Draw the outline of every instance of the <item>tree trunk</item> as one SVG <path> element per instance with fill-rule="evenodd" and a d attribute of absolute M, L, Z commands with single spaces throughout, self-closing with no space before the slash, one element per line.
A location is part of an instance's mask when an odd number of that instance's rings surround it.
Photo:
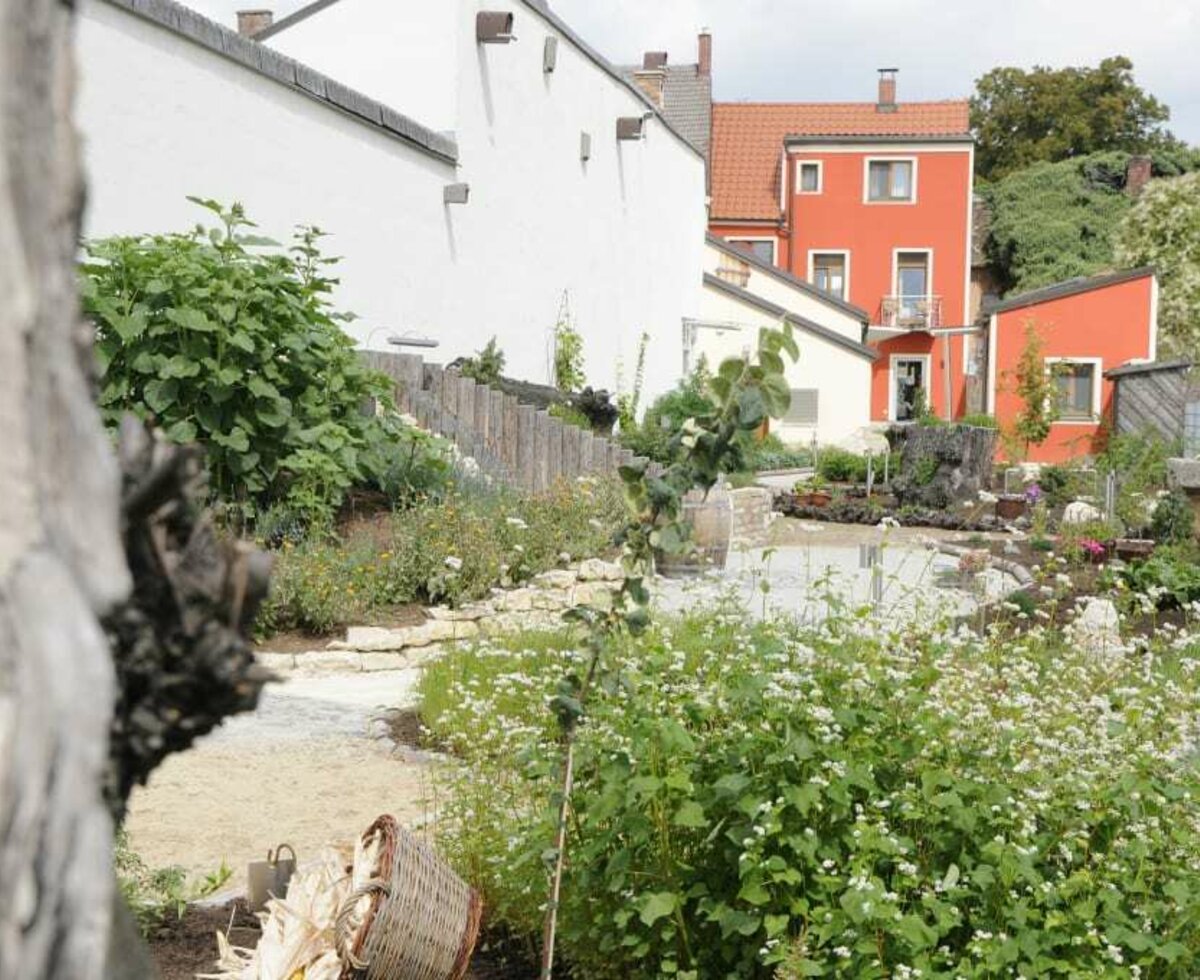
<path fill-rule="evenodd" d="M 114 691 L 113 667 L 98 617 L 127 595 L 130 581 L 118 529 L 118 473 L 94 404 L 90 337 L 78 314 L 74 264 L 82 190 L 76 136 L 71 123 L 72 75 L 71 4 L 65 0 L 0 0 L 0 977 L 86 980 L 103 976 L 111 913 L 111 819 L 101 796 Z"/>

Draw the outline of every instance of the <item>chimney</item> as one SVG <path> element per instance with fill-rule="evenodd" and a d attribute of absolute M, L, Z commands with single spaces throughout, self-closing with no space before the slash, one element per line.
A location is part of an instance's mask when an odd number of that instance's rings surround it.
<path fill-rule="evenodd" d="M 273 21 L 273 12 L 268 9 L 250 9 L 237 11 L 237 30 L 240 35 L 251 38 L 272 25 Z"/>
<path fill-rule="evenodd" d="M 707 76 L 711 75 L 712 65 L 712 35 L 708 28 L 702 28 L 698 38 L 698 75 Z"/>
<path fill-rule="evenodd" d="M 897 108 L 896 95 L 896 77 L 898 72 L 898 68 L 882 68 L 878 70 L 879 75 L 878 88 L 878 99 L 876 108 L 877 112 L 895 112 Z"/>
<path fill-rule="evenodd" d="M 1130 197 L 1136 198 L 1141 192 L 1152 176 L 1152 161 L 1149 156 L 1141 155 L 1134 155 L 1129 158 L 1126 168 L 1125 185 L 1125 193 Z"/>
<path fill-rule="evenodd" d="M 659 110 L 663 107 L 667 60 L 668 56 L 666 52 L 645 52 L 642 69 L 634 72 L 634 80 L 640 89 Z"/>

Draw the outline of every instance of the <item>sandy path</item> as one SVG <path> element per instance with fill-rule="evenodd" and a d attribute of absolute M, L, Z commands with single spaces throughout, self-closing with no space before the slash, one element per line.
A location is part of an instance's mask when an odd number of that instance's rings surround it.
<path fill-rule="evenodd" d="M 268 688 L 256 713 L 234 719 L 189 751 L 170 757 L 132 797 L 126 824 L 132 846 L 151 868 L 178 864 L 197 877 L 216 870 L 224 858 L 234 875 L 221 894 L 244 891 L 247 862 L 264 858 L 267 850 L 284 841 L 293 844 L 302 863 L 327 844 L 352 839 L 382 813 L 393 813 L 406 827 L 417 828 L 433 816 L 431 764 L 391 752 L 389 744 L 372 738 L 372 718 L 380 706 L 412 704 L 416 672 L 401 671 L 376 674 L 298 676 Z"/>

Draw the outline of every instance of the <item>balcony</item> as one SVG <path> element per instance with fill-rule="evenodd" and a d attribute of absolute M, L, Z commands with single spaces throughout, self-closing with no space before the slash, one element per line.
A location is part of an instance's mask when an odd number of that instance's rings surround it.
<path fill-rule="evenodd" d="M 942 298 L 938 296 L 925 296 L 890 295 L 882 298 L 879 325 L 890 328 L 913 331 L 931 331 L 942 326 Z"/>

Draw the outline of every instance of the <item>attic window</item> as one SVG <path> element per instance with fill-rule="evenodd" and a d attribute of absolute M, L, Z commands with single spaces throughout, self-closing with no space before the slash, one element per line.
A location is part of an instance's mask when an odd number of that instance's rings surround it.
<path fill-rule="evenodd" d="M 641 140 L 644 135 L 644 117 L 636 116 L 632 117 L 619 117 L 616 124 L 617 132 L 617 139 L 621 141 L 630 141 Z"/>
<path fill-rule="evenodd" d="M 506 44 L 516 39 L 513 33 L 514 15 L 510 12 L 486 11 L 479 11 L 476 18 L 476 33 L 477 43 L 486 44 Z"/>

